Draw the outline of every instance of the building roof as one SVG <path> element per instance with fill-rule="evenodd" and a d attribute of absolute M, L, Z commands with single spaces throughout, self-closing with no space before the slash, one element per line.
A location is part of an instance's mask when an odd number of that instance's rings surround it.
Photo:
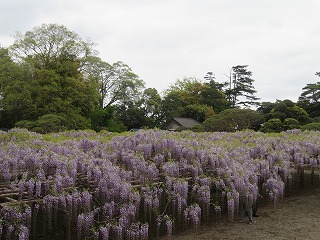
<path fill-rule="evenodd" d="M 192 128 L 193 126 L 198 124 L 200 125 L 202 124 L 198 121 L 194 119 L 190 118 L 180 118 L 176 117 L 172 119 L 182 126 L 188 128 Z"/>

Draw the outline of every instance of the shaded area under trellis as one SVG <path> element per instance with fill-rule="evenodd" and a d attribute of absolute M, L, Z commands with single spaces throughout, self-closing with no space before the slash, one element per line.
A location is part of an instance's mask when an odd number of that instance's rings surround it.
<path fill-rule="evenodd" d="M 30 239 L 41 240 L 53 240 L 64 239 L 68 240 L 77 238 L 77 228 L 76 223 L 68 211 L 58 208 L 54 210 L 50 219 L 48 219 L 48 214 L 43 206 L 43 198 L 33 199 L 28 199 L 28 192 L 19 193 L 18 189 L 12 189 L 9 184 L 2 183 L 0 186 L 0 206 L 20 206 L 31 207 L 33 213 L 36 204 L 40 205 L 37 215 L 33 214 L 32 216 Z M 291 180 L 286 180 L 286 190 L 285 195 L 289 195 L 298 191 L 301 189 L 320 186 L 320 173 L 318 168 L 311 168 L 307 166 L 297 167 Z M 210 206 L 208 207 L 209 213 L 202 214 L 202 222 L 206 224 L 213 224 L 221 218 L 226 218 L 227 207 L 226 202 L 226 197 L 219 191 L 214 186 L 211 190 L 211 195 Z M 158 233 L 155 230 L 156 223 L 154 220 L 154 215 L 150 212 L 146 213 L 142 203 L 139 212 L 139 219 L 149 221 L 150 226 L 152 226 L 153 231 L 150 231 L 150 239 L 153 239 L 158 234 L 161 236 L 166 235 L 166 229 L 163 225 L 158 229 Z M 94 183 L 88 180 L 86 176 L 82 174 L 78 174 L 76 184 L 77 189 L 89 189 L 94 195 Z M 181 232 L 193 226 L 176 217 L 174 224 L 175 232 Z M 168 205 L 166 195 L 163 195 L 162 199 L 163 203 L 160 211 L 171 211 L 172 214 L 178 216 L 177 210 L 173 209 L 171 205 L 166 209 Z M 267 203 L 267 197 L 263 192 L 261 184 L 260 188 L 260 192 L 263 198 L 259 199 L 259 206 L 262 206 Z M 221 206 L 222 215 L 218 216 L 215 212 L 214 208 L 216 204 Z M 137 189 L 141 189 L 144 185 L 140 184 L 135 184 L 133 181 L 132 186 Z M 152 185 L 157 186 L 163 184 L 163 182 L 159 180 L 159 182 L 156 182 Z M 189 186 L 192 186 L 192 179 L 188 178 Z M 87 237 L 86 239 L 95 239 L 93 238 Z M 4 229 L 3 236 L 6 236 Z M 191 204 L 192 199 L 189 199 Z"/>

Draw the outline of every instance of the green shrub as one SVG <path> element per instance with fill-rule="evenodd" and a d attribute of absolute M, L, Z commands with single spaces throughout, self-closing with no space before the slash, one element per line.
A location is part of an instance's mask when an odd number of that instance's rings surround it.
<path fill-rule="evenodd" d="M 45 132 L 42 127 L 37 126 L 31 129 L 31 131 L 38 133 L 42 133 L 40 134 L 44 133 L 45 133 Z"/>
<path fill-rule="evenodd" d="M 208 118 L 203 122 L 204 130 L 207 131 L 221 131 L 232 132 L 240 130 L 248 129 L 259 130 L 260 126 L 265 120 L 262 114 L 253 110 L 247 109 L 227 109 L 227 110 Z"/>
<path fill-rule="evenodd" d="M 58 132 L 67 130 L 68 128 L 68 120 L 65 118 L 59 115 L 55 114 L 47 114 L 40 117 L 39 117 L 37 121 L 35 121 L 35 128 L 34 126 L 31 130 L 35 132 L 42 133 Z"/>
<path fill-rule="evenodd" d="M 194 125 L 191 129 L 192 131 L 197 132 L 203 132 L 204 130 L 203 126 L 199 124 Z"/>
<path fill-rule="evenodd" d="M 301 128 L 300 127 L 299 121 L 293 118 L 286 118 L 283 123 L 284 126 L 284 130 L 297 129 Z"/>
<path fill-rule="evenodd" d="M 20 121 L 16 123 L 15 122 L 15 127 L 18 128 L 24 128 L 30 130 L 35 126 L 35 122 L 27 120 L 23 120 L 21 121 Z"/>
<path fill-rule="evenodd" d="M 316 131 L 320 131 L 320 122 L 312 122 L 314 123 L 310 123 L 302 126 L 299 128 L 304 131 L 305 130 Z"/>
<path fill-rule="evenodd" d="M 320 123 L 320 117 L 316 117 L 312 119 L 312 122 L 316 122 Z"/>
<path fill-rule="evenodd" d="M 281 121 L 281 120 L 277 118 L 273 118 L 264 123 L 260 129 L 260 131 L 267 133 L 276 132 L 280 132 L 284 130 L 284 125 Z"/>

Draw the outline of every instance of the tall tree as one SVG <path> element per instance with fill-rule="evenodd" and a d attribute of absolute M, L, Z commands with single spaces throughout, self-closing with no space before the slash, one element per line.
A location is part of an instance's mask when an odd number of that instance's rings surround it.
<path fill-rule="evenodd" d="M 176 90 L 167 91 L 161 103 L 161 108 L 162 118 L 164 122 L 168 122 L 174 118 L 174 117 L 181 116 L 185 106 L 183 102 L 180 97 L 180 92 Z"/>
<path fill-rule="evenodd" d="M 78 126 L 82 122 L 89 122 L 84 119 L 89 119 L 92 112 L 98 104 L 98 87 L 96 81 L 93 81 L 85 75 L 84 69 L 89 60 L 95 52 L 92 48 L 93 44 L 85 42 L 75 33 L 70 31 L 65 26 L 54 24 L 44 24 L 24 34 L 17 34 L 15 42 L 9 49 L 12 56 L 21 71 L 27 73 L 22 84 L 26 98 L 30 96 L 30 105 L 33 111 L 23 116 L 23 119 L 35 121 L 38 118 L 47 114 L 56 114 L 64 117 L 74 124 L 69 127 L 76 128 L 88 127 L 88 125 Z M 10 90 L 16 81 L 11 78 L 7 78 L 6 84 L 2 88 L 8 92 L 4 97 L 3 102 L 8 102 L 9 96 L 17 97 L 18 93 L 23 91 L 14 89 Z M 11 101 L 12 107 L 15 101 Z M 30 86 L 30 88 L 25 87 Z"/>
<path fill-rule="evenodd" d="M 303 91 L 300 96 L 297 105 L 305 109 L 310 116 L 311 117 L 315 118 L 320 116 L 320 82 L 316 82 L 318 83 L 312 83 L 308 84 L 303 88 L 302 89 Z M 320 71 L 315 74 L 320 77 Z"/>
<path fill-rule="evenodd" d="M 168 90 L 165 91 L 166 95 L 167 94 L 171 92 L 175 92 L 178 93 L 179 97 L 181 100 L 184 106 L 186 106 L 192 104 L 200 103 L 202 100 L 202 95 L 201 97 L 202 90 L 203 92 L 206 87 L 206 86 L 202 81 L 201 83 L 198 79 L 191 77 L 186 77 L 181 80 L 182 79 L 178 79 L 175 83 L 170 86 Z"/>
<path fill-rule="evenodd" d="M 155 88 L 148 88 L 143 91 L 142 99 L 141 97 L 140 104 L 140 109 L 142 109 L 147 120 L 149 128 L 150 127 L 159 127 L 162 121 L 161 108 L 161 98 L 158 92 Z"/>
<path fill-rule="evenodd" d="M 15 42 L 10 48 L 11 53 L 15 58 L 16 60 L 29 61 L 35 67 L 49 69 L 47 68 L 57 67 L 57 63 L 61 63 L 58 59 L 68 59 L 72 58 L 77 60 L 77 66 L 80 70 L 86 66 L 89 57 L 96 54 L 96 52 L 93 48 L 95 44 L 89 41 L 83 41 L 78 34 L 67 29 L 65 26 L 56 24 L 43 24 L 39 27 L 35 27 L 32 31 L 28 31 L 24 34 L 18 32 L 15 36 Z"/>
<path fill-rule="evenodd" d="M 298 121 L 300 125 L 303 125 L 310 122 L 310 118 L 307 112 L 296 104 L 290 100 L 286 99 L 287 100 L 277 100 L 275 104 L 269 105 L 269 110 L 273 105 L 273 107 L 268 113 L 266 108 L 264 112 L 263 112 L 266 117 L 267 120 L 274 119 L 278 119 L 282 122 L 289 118 L 290 119 L 294 119 Z"/>
<path fill-rule="evenodd" d="M 202 82 L 195 78 L 186 78 L 176 81 L 165 93 L 164 100 L 162 105 L 165 116 L 166 121 L 172 120 L 172 117 L 183 116 L 190 116 L 190 112 L 197 112 L 195 115 L 201 119 L 205 116 L 209 115 L 213 112 L 219 112 L 225 109 L 227 105 L 226 95 L 219 89 L 219 85 L 211 78 L 209 83 Z M 210 113 L 206 114 L 202 112 L 206 108 Z M 193 107 L 187 107 L 191 105 Z"/>
<path fill-rule="evenodd" d="M 235 109 L 227 109 L 218 114 L 212 116 L 206 119 L 203 123 L 205 131 L 225 131 L 229 132 L 240 131 L 245 129 L 249 129 L 258 130 L 263 122 L 264 122 L 264 118 L 262 114 L 256 111 L 249 109 L 239 109 L 233 108 Z"/>
<path fill-rule="evenodd" d="M 10 128 L 14 126 L 15 122 L 19 121 L 29 116 L 34 111 L 34 107 L 31 94 L 31 90 L 32 86 L 28 79 L 30 76 L 30 74 L 12 60 L 12 59 L 9 55 L 8 49 L 0 48 L 0 115 L 0 127 Z"/>
<path fill-rule="evenodd" d="M 115 107 L 115 114 L 118 121 L 123 123 L 128 129 L 134 128 L 138 128 L 148 126 L 148 124 L 146 121 L 145 114 L 141 106 L 140 102 L 143 95 L 144 85 L 144 81 L 137 79 L 137 81 L 131 81 L 131 79 L 124 79 L 120 85 L 119 91 L 117 94 L 118 98 L 114 105 Z"/>
<path fill-rule="evenodd" d="M 276 103 L 268 102 L 263 102 L 259 103 L 259 108 L 258 106 L 257 111 L 263 114 L 264 114 L 264 116 L 266 120 L 266 121 L 272 118 L 272 116 L 270 112 L 272 111 L 272 110 L 276 105 Z"/>
<path fill-rule="evenodd" d="M 252 79 L 252 72 L 247 70 L 248 65 L 238 65 L 233 67 L 231 72 L 229 88 L 225 90 L 228 97 L 230 104 L 231 107 L 241 106 L 247 107 L 252 105 L 256 105 L 259 103 L 256 101 L 260 99 L 255 96 L 255 95 L 257 91 L 255 90 L 253 85 L 254 79 Z"/>
<path fill-rule="evenodd" d="M 182 117 L 191 118 L 192 118 L 200 122 L 202 122 L 207 118 L 215 114 L 213 108 L 207 105 L 199 104 L 193 104 L 185 107 L 181 115 Z"/>
<path fill-rule="evenodd" d="M 135 94 L 142 88 L 144 88 L 145 84 L 132 70 L 128 65 L 120 61 L 110 64 L 104 61 L 97 57 L 92 57 L 86 67 L 86 71 L 90 77 L 97 81 L 99 85 L 99 92 L 100 96 L 99 103 L 100 108 L 104 108 L 123 100 L 123 97 L 135 97 Z"/>
<path fill-rule="evenodd" d="M 122 123 L 126 128 L 127 130 L 140 128 L 149 126 L 149 122 L 147 119 L 143 110 L 137 102 L 131 101 L 126 101 L 126 102 L 116 106 L 115 111 L 116 118 L 118 122 Z"/>
<path fill-rule="evenodd" d="M 310 103 L 314 103 L 319 102 L 320 98 L 320 82 L 316 82 L 318 83 L 311 84 L 307 84 L 303 89 L 303 91 L 300 97 L 299 96 L 299 100 L 306 100 L 310 102 Z"/>
<path fill-rule="evenodd" d="M 224 83 L 220 84 L 214 80 L 209 81 L 211 82 L 204 84 L 207 86 L 201 93 L 201 104 L 204 104 L 213 108 L 213 110 L 217 113 L 227 109 L 228 105 L 227 97 L 223 90 Z"/>

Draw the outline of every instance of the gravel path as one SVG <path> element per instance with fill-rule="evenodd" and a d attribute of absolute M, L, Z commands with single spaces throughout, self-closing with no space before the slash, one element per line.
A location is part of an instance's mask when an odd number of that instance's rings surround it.
<path fill-rule="evenodd" d="M 196 230 L 192 230 L 173 236 L 171 240 L 198 240 L 235 239 L 239 240 L 270 239 L 275 240 L 290 239 L 311 239 L 320 239 L 320 187 L 314 188 L 302 189 L 297 193 L 287 197 L 283 201 L 278 203 L 275 205 L 269 204 L 265 205 L 258 209 L 259 218 L 255 218 L 255 223 L 251 225 L 244 223 L 228 223 L 224 221 L 212 226 L 203 226 Z"/>

